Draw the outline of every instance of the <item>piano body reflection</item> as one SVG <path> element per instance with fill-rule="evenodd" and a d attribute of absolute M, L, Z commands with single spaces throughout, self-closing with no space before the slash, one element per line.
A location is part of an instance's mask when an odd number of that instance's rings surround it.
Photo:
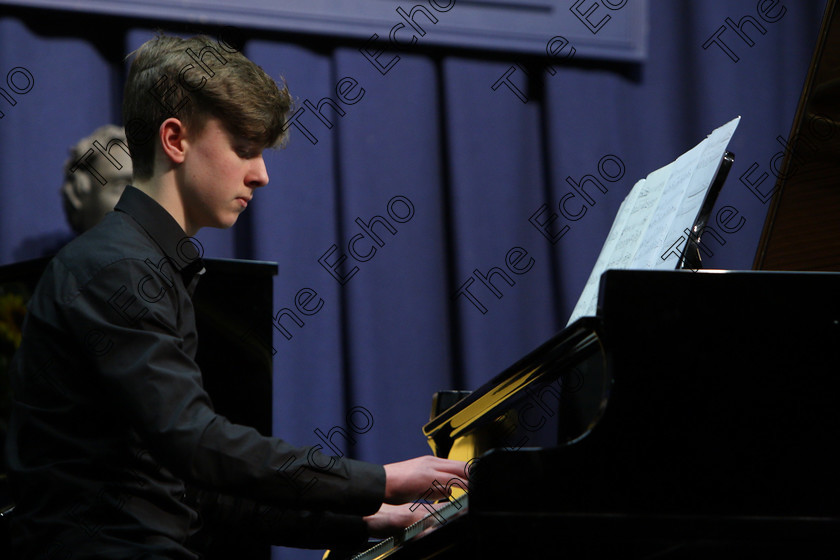
<path fill-rule="evenodd" d="M 608 271 L 601 279 L 597 316 L 580 319 L 474 392 L 437 395 L 425 434 L 436 455 L 470 461 L 470 488 L 454 493 L 445 515 L 435 514 L 398 536 L 351 558 L 378 559 L 549 557 L 580 558 L 702 558 L 722 556 L 822 557 L 840 534 L 840 460 L 835 448 L 840 437 L 840 152 L 840 12 L 830 0 L 790 137 L 793 145 L 782 166 L 752 271 Z"/>

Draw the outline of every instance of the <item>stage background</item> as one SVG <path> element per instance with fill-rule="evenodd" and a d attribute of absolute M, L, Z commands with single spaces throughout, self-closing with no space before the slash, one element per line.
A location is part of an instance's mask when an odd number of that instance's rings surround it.
<path fill-rule="evenodd" d="M 286 150 L 265 153 L 271 184 L 257 191 L 254 201 L 233 230 L 199 232 L 206 256 L 278 261 L 273 313 L 293 305 L 300 289 L 313 289 L 324 304 L 299 327 L 284 319 L 291 338 L 274 331 L 274 434 L 301 445 L 321 443 L 314 430 L 349 429 L 347 412 L 363 406 L 374 423 L 350 445 L 339 435 L 332 440 L 343 454 L 383 464 L 429 452 L 420 430 L 428 417 L 431 394 L 439 389 L 477 387 L 563 327 L 590 272 L 619 205 L 637 179 L 670 162 L 737 114 L 743 118 L 730 147 L 737 159 L 715 209 L 733 206 L 746 221 L 740 231 L 724 235 L 725 246 L 710 240 L 712 268 L 750 269 L 767 208 L 739 179 L 755 162 L 760 166 L 751 179 L 770 171 L 769 160 L 782 149 L 776 136 L 787 137 L 819 27 L 823 0 L 780 3 L 773 13 L 783 15 L 775 24 L 762 21 L 766 34 L 747 24 L 753 47 L 728 30 L 723 37 L 740 60 L 736 63 L 719 46 L 701 46 L 729 19 L 756 16 L 756 0 L 649 1 L 648 55 L 643 64 L 576 60 L 560 62 L 521 55 L 424 46 L 422 39 L 412 52 L 384 53 L 383 62 L 399 53 L 400 60 L 384 76 L 360 52 L 361 41 L 245 30 L 244 52 L 275 78 L 283 75 L 298 103 L 336 97 L 335 85 L 348 76 L 364 88 L 364 96 L 341 116 L 323 110 L 334 125 L 330 130 L 308 111 L 301 119 L 318 141 L 315 145 L 296 129 Z M 220 28 L 1 6 L 0 11 L 0 80 L 15 67 L 25 68 L 35 80 L 31 91 L 15 95 L 14 107 L 0 97 L 0 259 L 5 264 L 48 254 L 72 237 L 58 195 L 69 147 L 103 123 L 119 123 L 125 55 L 151 37 L 155 28 L 180 33 L 201 30 L 213 36 Z M 376 228 L 384 243 L 367 262 L 348 261 L 359 270 L 342 285 L 317 261 L 335 244 L 345 254 L 348 241 L 374 216 L 387 217 L 398 233 Z M 545 203 L 556 214 L 558 202 L 585 174 L 600 178 L 608 193 L 587 187 L 594 201 L 577 222 L 558 218 L 551 231 L 570 230 L 553 244 L 528 219 Z M 485 273 L 500 266 L 516 284 L 510 287 L 498 273 L 491 280 L 503 297 L 497 298 L 472 274 Z M 517 248 L 528 253 L 517 266 L 528 271 L 517 275 L 505 268 L 506 254 Z M 490 87 L 511 68 L 527 103 L 506 86 Z M 318 553 L 276 549 L 276 559 L 320 558 Z M 487 313 L 455 292 L 472 277 L 471 289 Z M 614 183 L 603 179 L 598 169 L 615 175 L 619 159 L 624 175 Z M 24 75 L 17 73 L 15 85 L 25 88 Z M 364 239 L 357 247 L 363 253 L 372 243 Z M 364 417 L 349 418 L 366 429 Z M 389 204 L 402 223 L 388 216 Z"/>

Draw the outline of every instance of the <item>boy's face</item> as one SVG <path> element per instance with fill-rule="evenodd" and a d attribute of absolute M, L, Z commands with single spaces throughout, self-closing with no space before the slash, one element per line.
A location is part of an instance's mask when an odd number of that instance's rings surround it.
<path fill-rule="evenodd" d="M 184 141 L 186 150 L 184 160 L 178 171 L 187 230 L 197 231 L 201 227 L 227 228 L 233 225 L 249 203 L 256 188 L 266 185 L 269 179 L 263 158 L 261 147 L 250 145 L 245 141 L 233 137 L 219 120 L 210 117 L 200 132 L 196 134 L 187 133 Z"/>

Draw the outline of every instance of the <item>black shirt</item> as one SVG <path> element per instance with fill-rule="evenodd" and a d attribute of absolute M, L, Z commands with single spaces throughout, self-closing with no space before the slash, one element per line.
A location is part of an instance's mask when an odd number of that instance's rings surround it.
<path fill-rule="evenodd" d="M 340 539 L 364 537 L 364 524 L 359 516 L 375 513 L 384 498 L 385 475 L 383 467 L 349 459 L 324 456 L 316 447 L 295 447 L 281 440 L 261 436 L 255 429 L 233 424 L 214 412 L 195 362 L 197 339 L 191 294 L 204 268 L 195 245 L 170 215 L 149 196 L 128 186 L 116 207 L 101 223 L 66 246 L 49 264 L 30 301 L 20 347 L 10 366 L 14 399 L 7 441 L 7 456 L 15 507 L 13 522 L 14 547 L 20 557 L 75 558 L 136 558 L 158 555 L 170 558 L 196 558 L 187 541 L 196 531 L 201 499 L 186 500 L 185 481 L 202 489 L 192 495 L 207 496 L 206 489 L 257 500 L 263 505 L 245 510 L 271 513 L 270 529 L 280 541 L 297 546 L 330 542 L 323 531 L 338 530 Z M 213 493 L 214 510 L 226 510 Z"/>

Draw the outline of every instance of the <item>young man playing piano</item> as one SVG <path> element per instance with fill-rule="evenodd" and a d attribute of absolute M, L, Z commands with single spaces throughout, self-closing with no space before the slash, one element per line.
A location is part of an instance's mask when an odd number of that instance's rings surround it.
<path fill-rule="evenodd" d="M 421 517 L 425 509 L 409 506 L 438 481 L 464 480 L 464 463 L 426 456 L 383 466 L 323 455 L 316 448 L 298 447 L 228 421 L 214 412 L 194 360 L 197 341 L 191 295 L 204 269 L 189 240 L 201 227 L 232 227 L 257 190 L 269 181 L 261 152 L 282 140 L 291 97 L 257 66 L 235 50 L 217 49 L 204 37 L 182 39 L 160 36 L 145 43 L 135 54 L 126 85 L 123 109 L 134 171 L 133 186 L 128 186 L 112 214 L 68 245 L 49 264 L 31 300 L 20 347 L 11 367 L 14 401 L 7 441 L 7 454 L 16 507 L 12 520 L 13 549 L 17 558 L 197 559 L 190 539 L 200 527 L 199 518 L 218 514 L 238 523 L 263 527 L 274 544 L 316 547 L 346 545 L 396 531 Z M 270 523 L 260 516 L 271 510 Z"/>

